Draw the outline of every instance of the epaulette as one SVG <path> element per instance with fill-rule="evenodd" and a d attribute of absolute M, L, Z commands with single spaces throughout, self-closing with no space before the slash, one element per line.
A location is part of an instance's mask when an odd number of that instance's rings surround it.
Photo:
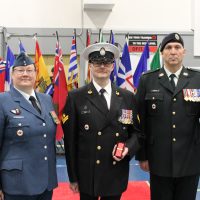
<path fill-rule="evenodd" d="M 196 72 L 200 72 L 200 69 L 195 69 L 190 67 L 186 67 L 187 70 L 190 70 Z"/>
<path fill-rule="evenodd" d="M 142 75 L 144 75 L 156 72 L 160 70 L 161 69 L 155 69 L 153 70 L 149 70 L 145 72 L 142 73 Z"/>

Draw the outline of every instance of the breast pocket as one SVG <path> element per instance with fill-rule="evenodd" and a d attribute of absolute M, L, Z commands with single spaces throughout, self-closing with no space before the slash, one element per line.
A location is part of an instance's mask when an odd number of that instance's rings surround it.
<path fill-rule="evenodd" d="M 159 115 L 161 114 L 163 109 L 163 105 L 164 95 L 161 93 L 147 93 L 145 97 L 145 99 L 147 107 L 147 113 L 150 115 Z"/>
<path fill-rule="evenodd" d="M 200 111 L 200 103 L 199 102 L 195 102 L 185 101 L 186 105 L 185 108 L 186 106 L 186 111 L 188 115 L 199 115 Z"/>
<path fill-rule="evenodd" d="M 8 125 L 7 124 L 6 135 L 7 139 L 11 142 L 9 143 L 21 142 L 25 142 L 23 141 L 27 140 L 27 138 L 29 134 L 29 132 L 30 124 L 25 121 L 26 120 L 18 119 L 10 119 Z"/>

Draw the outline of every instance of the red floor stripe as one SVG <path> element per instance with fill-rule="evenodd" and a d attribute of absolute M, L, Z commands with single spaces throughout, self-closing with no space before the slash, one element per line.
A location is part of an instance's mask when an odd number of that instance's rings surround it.
<path fill-rule="evenodd" d="M 150 192 L 148 183 L 144 181 L 136 181 L 132 182 L 130 181 L 128 185 L 128 189 L 123 194 L 121 200 L 150 200 Z M 59 183 L 59 187 L 54 190 L 53 199 L 54 200 L 79 200 L 79 196 L 78 194 L 74 194 L 69 188 L 68 183 Z"/>

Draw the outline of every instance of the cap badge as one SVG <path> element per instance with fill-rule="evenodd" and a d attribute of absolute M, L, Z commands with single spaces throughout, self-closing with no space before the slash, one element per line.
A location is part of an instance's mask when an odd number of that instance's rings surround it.
<path fill-rule="evenodd" d="M 106 52 L 105 50 L 106 49 L 102 47 L 100 50 L 100 55 L 103 56 L 104 56 Z"/>
<path fill-rule="evenodd" d="M 15 133 L 19 136 L 22 136 L 23 134 L 23 130 L 17 130 L 17 133 Z"/>
<path fill-rule="evenodd" d="M 176 40 L 180 40 L 180 38 L 178 34 L 175 34 L 175 38 Z"/>

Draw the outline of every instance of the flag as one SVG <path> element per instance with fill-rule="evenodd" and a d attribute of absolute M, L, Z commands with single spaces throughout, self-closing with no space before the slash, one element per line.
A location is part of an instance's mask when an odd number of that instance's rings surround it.
<path fill-rule="evenodd" d="M 68 89 L 69 91 L 73 89 L 78 88 L 78 69 L 77 58 L 76 41 L 76 34 L 74 31 L 74 35 L 72 39 L 72 43 L 70 57 L 70 61 L 68 71 Z"/>
<path fill-rule="evenodd" d="M 143 72 L 147 71 L 147 63 L 149 56 L 149 45 L 148 41 L 147 41 L 141 56 L 135 71 L 133 79 L 134 81 L 134 85 L 137 89 L 139 83 L 139 79 Z"/>
<path fill-rule="evenodd" d="M 91 80 L 91 74 L 90 69 L 88 63 L 88 61 L 86 61 L 85 66 L 85 82 L 86 84 L 90 82 Z M 90 34 L 87 28 L 86 35 L 86 47 L 88 47 L 89 46 L 91 42 L 90 41 Z"/>
<path fill-rule="evenodd" d="M 22 52 L 26 52 L 26 51 L 20 39 L 19 41 L 19 48 L 20 54 Z"/>
<path fill-rule="evenodd" d="M 11 68 L 13 67 L 15 59 L 15 57 L 12 51 L 9 46 L 7 46 L 7 50 L 6 63 L 5 79 L 5 91 L 6 91 L 10 90 L 11 80 L 10 74 L 11 72 Z"/>
<path fill-rule="evenodd" d="M 119 86 L 120 88 L 124 88 L 125 90 L 126 87 L 125 82 L 126 84 L 125 80 L 126 76 L 125 78 L 126 71 L 124 65 L 123 66 L 120 59 L 120 62 L 117 75 L 117 83 L 116 81 L 118 87 Z"/>
<path fill-rule="evenodd" d="M 98 38 L 99 43 L 103 43 L 104 41 L 104 39 L 102 29 L 99 29 L 99 40 Z"/>
<path fill-rule="evenodd" d="M 110 75 L 110 79 L 112 83 L 116 83 L 117 77 L 117 70 L 116 61 L 114 61 L 114 68 Z M 110 39 L 109 43 L 113 44 L 114 46 L 115 44 L 114 35 L 111 29 L 110 34 Z"/>
<path fill-rule="evenodd" d="M 161 68 L 160 57 L 160 48 L 158 47 L 157 51 L 155 52 L 157 53 L 155 53 L 150 65 L 150 69 L 153 70 Z"/>
<path fill-rule="evenodd" d="M 131 64 L 127 41 L 126 41 L 124 45 L 123 51 L 121 59 L 121 62 L 119 67 L 118 74 L 117 82 L 119 87 L 125 88 L 130 91 L 133 92 L 134 92 L 133 77 L 132 69 Z M 120 76 L 120 80 L 119 78 Z"/>
<path fill-rule="evenodd" d="M 5 73 L 6 63 L 1 57 L 0 60 L 0 92 L 4 92 L 5 88 Z"/>
<path fill-rule="evenodd" d="M 50 77 L 48 71 L 47 66 L 45 64 L 37 39 L 36 38 L 35 55 L 35 64 L 37 72 L 36 85 L 36 91 L 37 91 L 48 94 L 52 94 L 53 92 L 53 85 L 52 85 Z"/>
<path fill-rule="evenodd" d="M 53 101 L 58 117 L 61 122 L 62 118 L 62 115 L 63 111 L 67 98 L 68 93 L 67 86 L 66 78 L 64 69 L 64 65 L 62 61 L 62 49 L 61 49 L 57 36 L 56 51 L 54 65 L 54 71 L 53 78 L 54 88 Z M 56 138 L 57 140 L 61 140 L 63 136 L 63 130 L 60 122 L 59 124 L 57 124 L 56 134 Z"/>

